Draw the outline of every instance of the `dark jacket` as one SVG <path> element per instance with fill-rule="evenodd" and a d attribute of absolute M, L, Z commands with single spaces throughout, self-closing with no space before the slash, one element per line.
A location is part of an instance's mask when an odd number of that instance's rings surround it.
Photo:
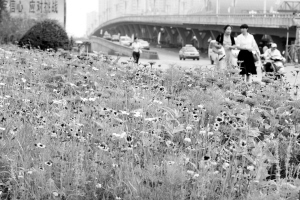
<path fill-rule="evenodd" d="M 222 45 L 223 45 L 224 35 L 225 34 L 221 34 L 217 37 L 216 41 Z M 235 45 L 235 41 L 233 36 L 230 36 L 231 38 L 232 45 Z"/>

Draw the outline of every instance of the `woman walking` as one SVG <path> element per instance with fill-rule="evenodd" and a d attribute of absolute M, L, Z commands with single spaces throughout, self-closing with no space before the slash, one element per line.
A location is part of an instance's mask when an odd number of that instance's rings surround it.
<path fill-rule="evenodd" d="M 226 25 L 223 30 L 224 30 L 224 33 L 220 34 L 217 38 L 216 41 L 217 41 L 219 46 L 223 46 L 225 50 L 226 56 L 225 55 L 225 60 L 220 61 L 220 65 L 226 65 L 227 67 L 236 66 L 237 64 L 238 63 L 234 62 L 232 51 L 232 50 L 236 48 L 235 43 L 234 37 L 232 36 L 231 35 L 232 31 L 232 27 L 230 25 Z"/>
<path fill-rule="evenodd" d="M 238 61 L 241 62 L 241 70 L 243 70 L 239 73 L 244 76 L 245 76 L 246 82 L 250 82 L 251 80 L 251 75 L 256 75 L 257 73 L 255 62 L 256 62 L 255 57 L 259 58 L 259 51 L 258 46 L 255 40 L 253 35 L 247 32 L 249 28 L 247 24 L 244 24 L 240 26 L 241 33 L 237 38 L 236 45 L 237 47 L 240 51 L 238 55 Z"/>
<path fill-rule="evenodd" d="M 138 64 L 141 52 L 143 51 L 141 50 L 142 48 L 139 42 L 138 41 L 137 37 L 134 37 L 134 41 L 131 46 L 131 47 L 133 50 L 132 57 L 133 55 L 134 63 Z"/>

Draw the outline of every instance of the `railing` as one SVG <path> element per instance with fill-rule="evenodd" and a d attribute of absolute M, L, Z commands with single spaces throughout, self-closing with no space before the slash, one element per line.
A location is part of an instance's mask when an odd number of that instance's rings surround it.
<path fill-rule="evenodd" d="M 105 51 L 109 54 L 117 54 L 117 53 L 123 56 L 126 56 L 131 57 L 132 55 L 132 49 L 128 47 L 106 40 L 105 39 L 93 36 L 91 36 L 89 40 L 89 41 L 91 44 L 93 51 L 101 51 L 105 52 Z M 154 51 L 147 50 L 143 50 L 143 53 L 141 54 L 141 58 L 150 59 L 156 60 L 159 59 L 158 53 Z"/>
<path fill-rule="evenodd" d="M 164 22 L 162 23 L 177 24 L 208 24 L 219 25 L 217 24 L 224 25 L 224 24 L 239 25 L 245 23 L 255 27 L 264 27 L 271 28 L 286 27 L 290 27 L 294 25 L 294 20 L 295 16 L 290 14 L 273 14 L 267 13 L 269 14 L 223 14 L 217 15 L 213 14 L 199 15 L 147 15 L 143 16 L 133 15 L 125 15 L 108 21 L 101 24 L 99 28 L 103 27 L 117 23 L 126 22 L 146 22 L 159 23 Z"/>

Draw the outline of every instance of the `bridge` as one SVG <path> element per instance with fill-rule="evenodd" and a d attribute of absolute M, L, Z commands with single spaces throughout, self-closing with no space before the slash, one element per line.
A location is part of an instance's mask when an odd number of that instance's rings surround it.
<path fill-rule="evenodd" d="M 264 36 L 267 35 L 272 38 L 270 39 L 277 43 L 279 49 L 284 49 L 286 44 L 287 36 L 290 41 L 296 39 L 297 21 L 294 15 L 287 13 L 283 13 L 281 14 L 237 14 L 203 15 L 127 15 L 107 21 L 99 25 L 91 35 L 101 37 L 106 32 L 113 34 L 127 35 L 130 36 L 134 35 L 149 41 L 165 43 L 181 46 L 192 42 L 196 38 L 194 45 L 200 48 L 207 48 L 209 38 L 215 39 L 219 33 L 223 31 L 223 27 L 228 24 L 233 25 L 233 34 L 236 36 L 239 32 L 239 26 L 242 24 L 248 24 L 250 27 L 249 31 L 253 34 L 258 43 L 263 40 Z"/>

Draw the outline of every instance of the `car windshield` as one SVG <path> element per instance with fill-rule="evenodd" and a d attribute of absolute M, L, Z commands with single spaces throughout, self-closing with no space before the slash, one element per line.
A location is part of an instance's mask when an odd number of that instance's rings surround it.
<path fill-rule="evenodd" d="M 185 48 L 185 50 L 183 51 L 188 52 L 197 52 L 197 49 L 195 48 Z"/>

